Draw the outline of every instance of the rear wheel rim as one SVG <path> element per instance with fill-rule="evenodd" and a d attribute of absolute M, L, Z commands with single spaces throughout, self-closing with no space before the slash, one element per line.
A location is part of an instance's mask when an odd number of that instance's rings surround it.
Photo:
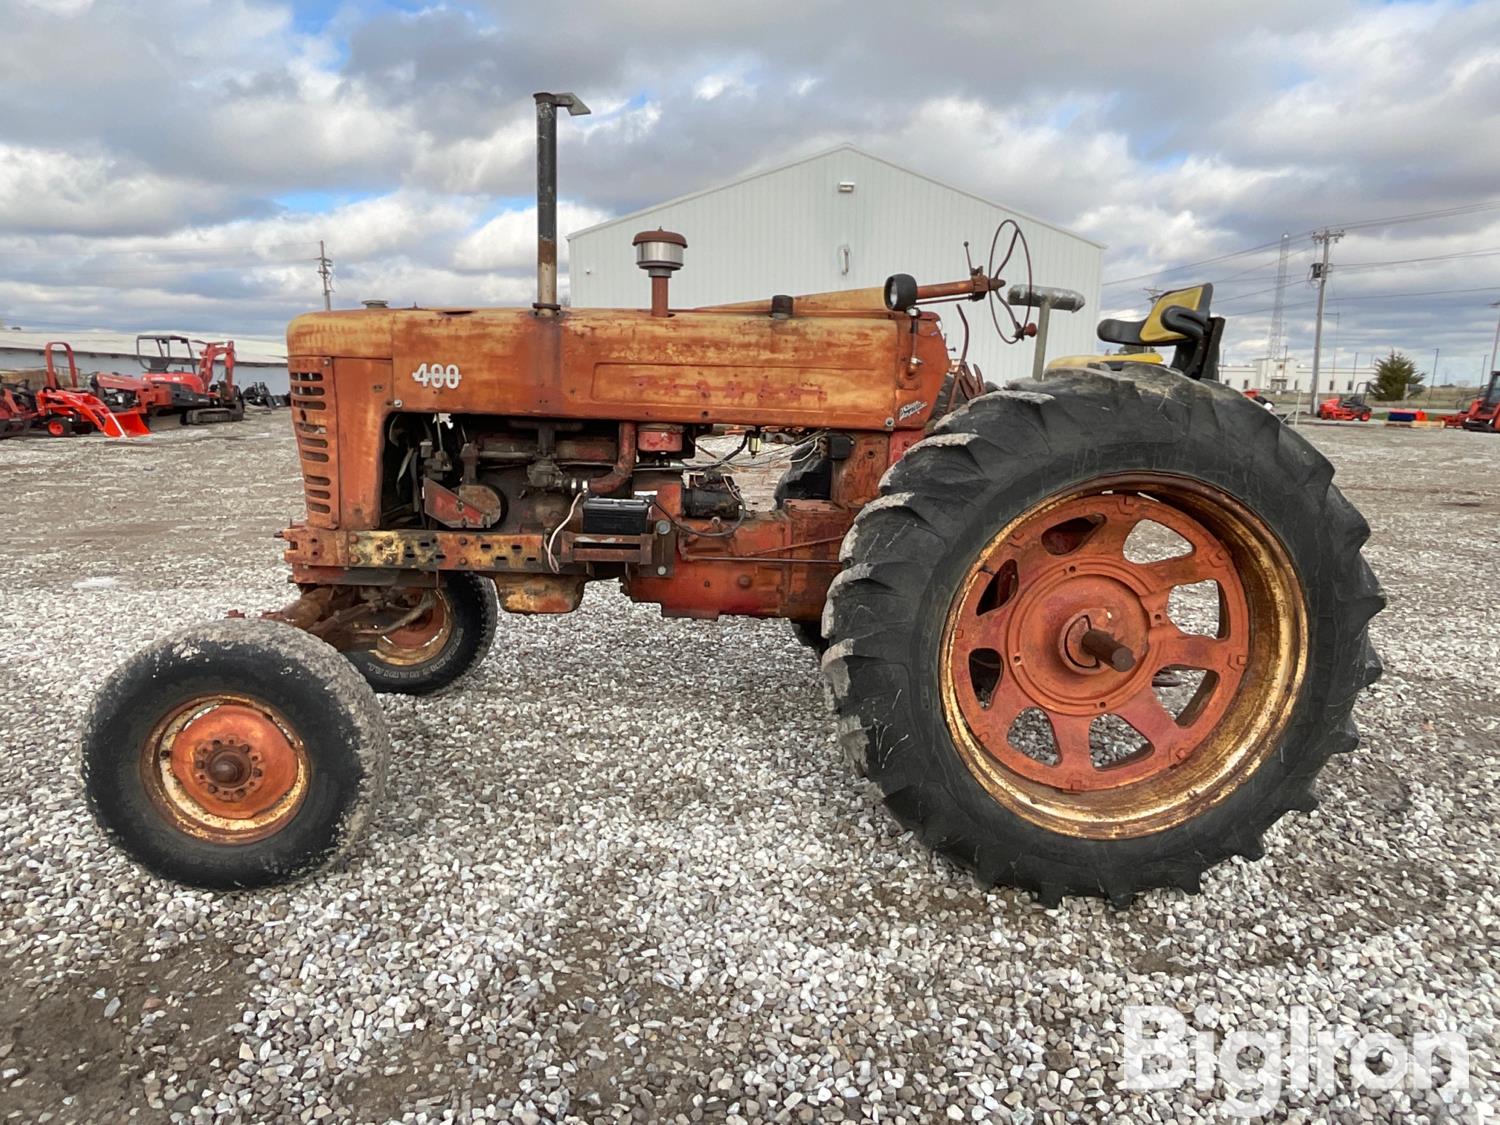
<path fill-rule="evenodd" d="M 1198 480 L 1162 474 L 1132 474 L 1100 479 L 1046 500 L 1011 521 L 981 549 L 955 594 L 945 624 L 939 659 L 945 718 L 964 763 L 995 800 L 1037 824 L 1075 837 L 1116 838 L 1144 835 L 1180 824 L 1225 799 L 1262 763 L 1289 719 L 1306 663 L 1306 617 L 1301 586 L 1280 542 L 1259 518 L 1227 494 Z M 1172 619 L 1169 603 L 1173 589 L 1210 581 L 1218 587 L 1218 627 L 1213 636 L 1183 632 Z M 1190 552 L 1156 562 L 1134 562 L 1125 556 L 1126 538 L 1146 519 L 1186 539 Z M 1175 714 L 1157 695 L 1152 684 L 1166 668 L 1203 673 Z M 1137 748 L 1107 748 L 1091 737 L 1098 719 L 1122 722 L 1140 736 Z M 1051 750 L 1022 747 L 1012 735 L 1018 720 L 1044 722 Z"/>
<path fill-rule="evenodd" d="M 228 693 L 199 695 L 176 709 L 154 728 L 141 751 L 142 776 L 152 802 L 165 817 L 187 835 L 212 843 L 241 845 L 260 841 L 284 829 L 295 817 L 305 797 L 311 776 L 310 760 L 301 738 L 279 711 L 252 697 Z"/>
<path fill-rule="evenodd" d="M 421 591 L 413 605 L 413 609 L 420 605 L 420 598 L 425 597 L 430 603 L 412 620 L 380 637 L 372 652 L 384 664 L 402 667 L 408 667 L 427 663 L 439 655 L 447 645 L 453 633 L 454 614 L 448 593 L 443 590 Z"/>

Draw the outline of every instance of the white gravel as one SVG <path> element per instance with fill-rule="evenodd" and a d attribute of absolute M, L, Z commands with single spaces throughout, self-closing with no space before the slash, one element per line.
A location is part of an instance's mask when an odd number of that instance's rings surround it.
<path fill-rule="evenodd" d="M 840 762 L 812 658 L 779 622 L 669 622 L 600 585 L 571 618 L 503 620 L 495 652 L 460 688 L 427 700 L 384 698 L 394 749 L 388 806 L 350 866 L 289 888 L 223 896 L 150 879 L 107 845 L 86 816 L 76 777 L 76 733 L 93 686 L 133 650 L 179 625 L 287 600 L 274 532 L 301 503 L 285 414 L 212 431 L 166 433 L 132 447 L 96 439 L 0 441 L 7 533 L 0 542 L 0 655 L 7 681 L 0 802 L 0 1117 L 17 1120 L 708 1121 L 1219 1119 L 1228 1090 L 1222 1081 L 1135 1093 L 1121 1086 L 1126 1006 L 1164 1004 L 1197 1029 L 1285 1031 L 1300 1005 L 1317 1031 L 1461 1032 L 1470 1047 L 1468 1090 L 1360 1090 L 1343 1064 L 1325 1092 L 1284 1089 L 1272 1115 L 1286 1120 L 1479 1120 L 1495 1103 L 1500 765 L 1500 585 L 1493 566 L 1500 515 L 1500 437 L 1346 427 L 1312 430 L 1376 529 L 1369 553 L 1392 598 L 1375 627 L 1388 675 L 1358 706 L 1368 745 L 1325 771 L 1322 809 L 1279 824 L 1261 864 L 1236 861 L 1209 874 L 1200 897 L 1155 891 L 1124 914 L 1087 899 L 1047 912 L 1014 891 L 984 892 L 900 831 Z"/>

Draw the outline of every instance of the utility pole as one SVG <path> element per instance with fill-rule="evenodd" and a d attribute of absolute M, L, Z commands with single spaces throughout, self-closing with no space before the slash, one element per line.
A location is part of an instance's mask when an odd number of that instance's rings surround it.
<path fill-rule="evenodd" d="M 1500 351 L 1500 316 L 1497 316 L 1496 330 L 1489 361 L 1489 371 L 1494 371 L 1500 363 L 1497 359 L 1497 351 Z M 1492 302 L 1489 307 L 1500 309 L 1500 301 Z M 1481 372 L 1481 385 L 1485 384 L 1485 377 L 1489 372 Z"/>
<path fill-rule="evenodd" d="M 1313 265 L 1313 278 L 1318 284 L 1318 294 L 1313 363 L 1311 382 L 1311 397 L 1313 405 L 1316 410 L 1320 368 L 1320 358 L 1326 286 L 1330 269 L 1330 253 L 1332 244 L 1342 239 L 1345 232 L 1341 230 L 1335 231 L 1325 228 L 1320 232 L 1313 233 L 1313 242 L 1322 244 L 1321 262 Z"/>
<path fill-rule="evenodd" d="M 324 240 L 319 241 L 318 272 L 321 279 L 325 311 L 331 310 L 332 276 L 332 260 L 327 256 Z"/>
<path fill-rule="evenodd" d="M 1438 366 L 1440 352 L 1440 348 L 1435 348 L 1434 353 L 1434 362 L 1433 367 L 1429 381 L 1429 387 L 1435 387 L 1437 382 Z"/>

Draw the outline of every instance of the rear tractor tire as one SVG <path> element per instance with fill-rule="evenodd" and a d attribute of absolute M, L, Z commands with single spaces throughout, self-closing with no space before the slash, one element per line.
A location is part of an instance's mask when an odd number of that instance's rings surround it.
<path fill-rule="evenodd" d="M 418 695 L 430 694 L 454 682 L 482 659 L 492 644 L 498 620 L 498 602 L 494 582 L 473 572 L 451 572 L 438 590 L 413 591 L 413 597 L 431 596 L 431 607 L 411 622 L 381 637 L 373 649 L 347 652 L 348 659 L 376 692 Z"/>
<path fill-rule="evenodd" d="M 181 632 L 140 651 L 104 684 L 87 719 L 83 739 L 82 778 L 92 812 L 106 833 L 139 863 L 163 877 L 207 888 L 249 887 L 290 881 L 347 855 L 382 796 L 389 746 L 383 717 L 373 693 L 333 647 L 288 625 L 259 620 L 229 620 Z"/>
<path fill-rule="evenodd" d="M 824 659 L 846 751 L 880 787 L 893 814 L 932 847 L 993 882 L 1027 888 L 1049 905 L 1068 894 L 1099 895 L 1122 907 L 1148 887 L 1198 889 L 1201 873 L 1234 854 L 1259 859 L 1262 833 L 1290 809 L 1311 810 L 1313 779 L 1332 754 L 1356 747 L 1351 706 L 1381 671 L 1365 626 L 1385 601 L 1360 552 L 1369 527 L 1332 484 L 1332 467 L 1314 448 L 1241 395 L 1171 373 L 1116 374 L 1068 371 L 1027 389 L 985 395 L 952 414 L 895 465 L 847 535 L 824 621 L 830 648 Z M 1135 542 L 1161 547 L 1153 560 Z"/>

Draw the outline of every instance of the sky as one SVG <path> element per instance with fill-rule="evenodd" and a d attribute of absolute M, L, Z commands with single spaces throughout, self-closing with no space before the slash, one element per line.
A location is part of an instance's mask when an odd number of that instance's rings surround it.
<path fill-rule="evenodd" d="M 1488 360 L 1500 298 L 1500 2 L 1071 0 L 1070 4 L 660 0 L 577 0 L 569 4 L 237 0 L 0 0 L 0 322 L 32 328 L 161 328 L 277 335 L 291 316 L 322 303 L 315 259 L 321 238 L 334 261 L 336 303 L 527 304 L 534 299 L 534 90 L 576 90 L 594 111 L 560 125 L 560 226 L 564 232 L 845 142 L 1105 243 L 1103 315 L 1144 314 L 1147 288 L 1212 280 L 1231 361 L 1265 353 L 1282 233 L 1291 233 L 1285 341 L 1292 356 L 1310 360 L 1315 292 L 1307 282 L 1315 228 L 1344 227 L 1328 292 L 1324 365 L 1402 348 L 1440 382 L 1474 383 Z"/>

